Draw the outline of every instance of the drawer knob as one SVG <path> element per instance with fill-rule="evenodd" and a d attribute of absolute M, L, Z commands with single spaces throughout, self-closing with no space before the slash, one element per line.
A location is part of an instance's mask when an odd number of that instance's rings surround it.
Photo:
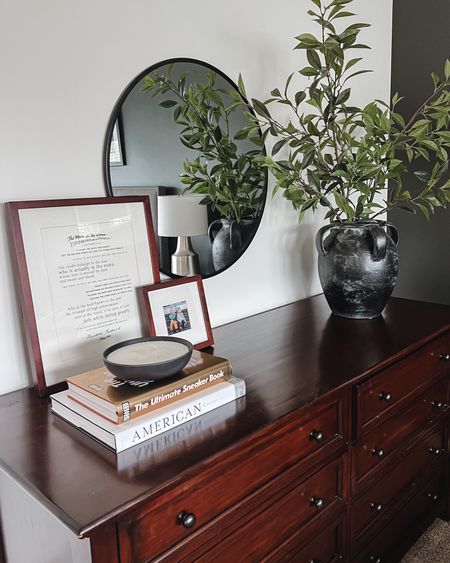
<path fill-rule="evenodd" d="M 183 525 L 184 527 L 188 529 L 193 527 L 194 526 L 196 522 L 196 518 L 195 514 L 187 512 L 188 511 L 181 511 L 177 517 L 177 521 L 178 523 Z"/>
<path fill-rule="evenodd" d="M 433 401 L 432 400 L 431 406 L 437 409 L 442 409 L 444 405 L 444 403 L 440 401 L 435 401 L 437 400 Z"/>
<path fill-rule="evenodd" d="M 370 557 L 370 562 L 373 563 L 383 563 L 383 561 L 381 557 L 373 556 Z"/>
<path fill-rule="evenodd" d="M 436 502 L 439 498 L 440 497 L 436 494 L 431 492 L 426 493 L 426 495 L 428 498 L 434 502 Z"/>
<path fill-rule="evenodd" d="M 433 455 L 440 455 L 443 450 L 439 448 L 436 448 L 430 447 L 429 450 Z"/>
<path fill-rule="evenodd" d="M 311 559 L 309 563 L 322 563 L 322 561 L 318 559 Z"/>
<path fill-rule="evenodd" d="M 381 401 L 390 402 L 392 399 L 392 394 L 388 392 L 382 392 L 381 394 L 380 392 L 379 399 Z"/>
<path fill-rule="evenodd" d="M 377 457 L 379 458 L 383 458 L 384 454 L 384 450 L 381 448 L 375 448 L 372 450 L 372 454 Z"/>
<path fill-rule="evenodd" d="M 370 504 L 371 509 L 376 512 L 378 513 L 381 512 L 382 508 L 382 505 L 380 503 L 372 502 Z"/>
<path fill-rule="evenodd" d="M 444 361 L 450 361 L 450 353 L 444 353 L 440 354 L 439 358 Z"/>
<path fill-rule="evenodd" d="M 323 441 L 325 436 L 324 437 L 324 433 L 322 431 L 313 429 L 309 434 L 309 439 L 313 441 L 313 440 L 319 443 Z"/>
<path fill-rule="evenodd" d="M 323 498 L 319 497 L 313 496 L 310 501 L 312 505 L 313 505 L 319 510 L 323 509 L 324 505 L 325 505 L 325 501 Z"/>

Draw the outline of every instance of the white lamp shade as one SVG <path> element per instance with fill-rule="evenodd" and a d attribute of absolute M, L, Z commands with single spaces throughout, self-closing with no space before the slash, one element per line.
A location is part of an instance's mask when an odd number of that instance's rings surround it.
<path fill-rule="evenodd" d="M 163 196 L 158 196 L 158 235 L 170 237 L 187 236 L 192 236 L 206 234 L 208 230 L 207 211 L 207 206 L 200 204 L 203 196 L 183 195 L 165 195 Z"/>

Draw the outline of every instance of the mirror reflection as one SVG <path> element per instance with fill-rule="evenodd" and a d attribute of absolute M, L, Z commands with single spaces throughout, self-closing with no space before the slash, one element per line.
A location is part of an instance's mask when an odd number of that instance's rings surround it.
<path fill-rule="evenodd" d="M 263 210 L 266 194 L 266 171 L 254 161 L 264 150 L 260 131 L 250 119 L 249 109 L 235 84 L 214 67 L 197 61 L 182 59 L 150 67 L 129 85 L 117 103 L 109 124 L 105 146 L 105 171 L 107 190 L 110 195 L 145 195 L 149 196 L 157 239 L 161 272 L 170 276 L 200 273 L 204 277 L 209 277 L 229 267 L 246 251 L 257 229 Z M 245 128 L 251 127 L 250 139 L 239 133 Z"/>

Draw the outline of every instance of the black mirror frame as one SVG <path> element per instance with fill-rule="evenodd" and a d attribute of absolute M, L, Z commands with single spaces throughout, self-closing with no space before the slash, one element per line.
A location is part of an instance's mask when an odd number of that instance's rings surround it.
<path fill-rule="evenodd" d="M 215 72 L 230 84 L 235 90 L 239 92 L 238 85 L 223 72 L 209 63 L 198 59 L 185 57 L 177 57 L 164 60 L 152 65 L 140 73 L 128 84 L 119 97 L 113 109 L 108 122 L 103 147 L 102 163 L 104 183 L 107 196 L 114 197 L 113 190 L 111 183 L 110 165 L 109 161 L 110 153 L 110 147 L 114 126 L 117 120 L 121 120 L 120 110 L 126 98 L 136 85 L 140 81 L 151 72 L 159 68 L 170 64 L 179 63 L 191 63 L 200 65 Z M 247 250 L 251 243 L 259 228 L 263 213 L 266 205 L 268 188 L 268 171 L 266 167 L 264 170 L 264 181 L 265 195 L 260 209 L 258 213 L 256 226 L 254 230 L 238 258 L 223 268 L 213 273 L 206 275 L 202 275 L 203 279 L 215 276 L 226 270 L 238 261 Z M 254 112 L 247 99 L 242 96 L 243 102 L 247 105 L 250 112 L 256 117 Z M 171 273 L 160 270 L 163 273 L 173 278 L 179 277 Z M 263 139 L 262 154 L 266 156 L 265 144 Z M 263 134 L 260 129 L 261 138 L 263 138 Z"/>

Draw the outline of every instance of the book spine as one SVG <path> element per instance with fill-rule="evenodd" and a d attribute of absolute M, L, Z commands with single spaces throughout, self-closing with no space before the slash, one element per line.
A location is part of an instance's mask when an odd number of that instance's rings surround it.
<path fill-rule="evenodd" d="M 117 417 L 112 418 L 110 414 L 104 411 L 96 405 L 95 407 L 87 403 L 87 401 L 81 401 L 77 396 L 70 393 L 69 391 L 67 396 L 73 401 L 74 401 L 86 409 L 87 409 L 96 415 L 101 417 L 110 422 L 117 424 Z"/>
<path fill-rule="evenodd" d="M 244 380 L 232 376 L 228 381 L 214 387 L 210 391 L 189 397 L 171 406 L 164 407 L 152 417 L 147 416 L 142 424 L 135 424 L 115 434 L 116 453 L 122 451 L 184 423 L 243 396 L 246 392 Z"/>
<path fill-rule="evenodd" d="M 197 374 L 193 377 L 185 378 L 175 383 L 172 388 L 165 388 L 155 392 L 145 397 L 136 397 L 129 401 L 121 403 L 117 406 L 117 422 L 120 423 L 135 419 L 142 415 L 144 415 L 189 396 L 227 380 L 232 376 L 231 366 L 229 362 L 224 362 L 223 364 Z"/>

